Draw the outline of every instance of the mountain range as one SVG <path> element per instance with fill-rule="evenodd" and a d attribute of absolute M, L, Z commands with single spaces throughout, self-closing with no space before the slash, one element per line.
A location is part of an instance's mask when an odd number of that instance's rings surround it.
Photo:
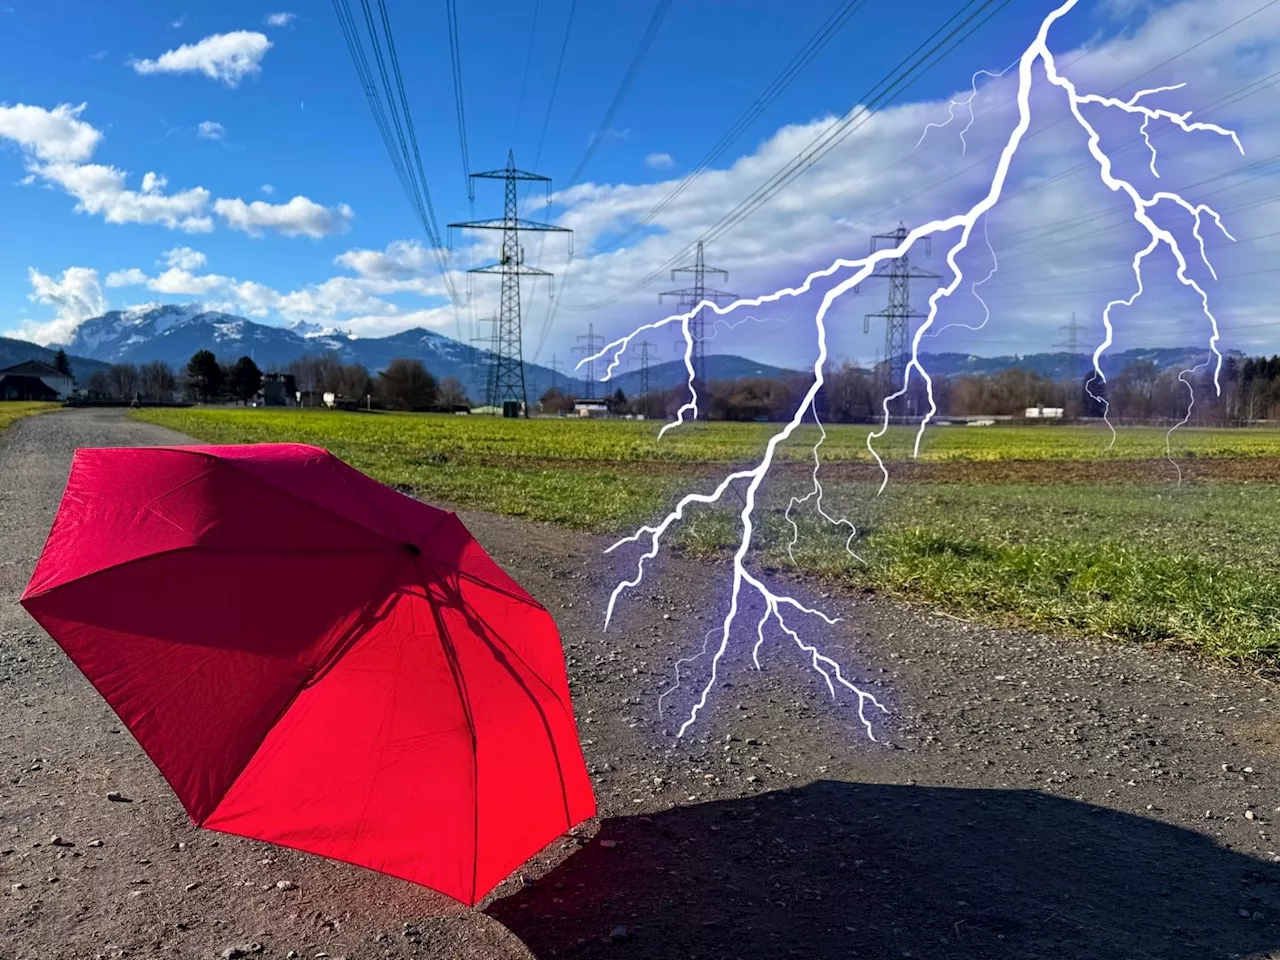
<path fill-rule="evenodd" d="M 398 357 L 419 358 L 436 377 L 457 377 L 476 401 L 484 396 L 484 376 L 492 353 L 429 330 L 416 328 L 385 337 L 362 337 L 301 322 L 290 327 L 267 325 L 193 304 L 152 306 L 111 312 L 83 321 L 65 346 L 76 377 L 82 381 L 95 371 L 114 363 L 141 364 L 159 359 L 180 370 L 197 350 L 210 349 L 224 364 L 247 354 L 264 370 L 285 367 L 300 356 L 333 353 L 344 364 L 359 364 L 376 373 Z M 991 374 L 1016 367 L 1054 378 L 1064 378 L 1087 370 L 1088 358 L 1063 352 L 985 357 L 956 353 L 925 354 L 920 357 L 929 371 L 938 375 Z M 1189 368 L 1205 359 L 1204 348 L 1142 348 L 1109 354 L 1104 359 L 1104 373 L 1116 372 L 1134 361 L 1151 361 L 1158 369 Z M 709 355 L 706 359 L 708 377 L 713 380 L 805 375 L 794 371 L 732 355 Z M 531 401 L 553 385 L 576 395 L 585 395 L 586 383 L 541 365 L 525 362 L 526 387 Z M 52 362 L 55 349 L 0 337 L 0 368 L 32 358 Z M 650 390 L 663 390 L 684 384 L 687 374 L 682 359 L 652 365 L 649 370 Z M 594 388 L 597 396 L 621 389 L 629 396 L 641 392 L 641 372 L 633 368 Z"/>

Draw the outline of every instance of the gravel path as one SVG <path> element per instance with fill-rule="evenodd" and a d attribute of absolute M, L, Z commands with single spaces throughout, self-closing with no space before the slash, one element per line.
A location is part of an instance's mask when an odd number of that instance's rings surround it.
<path fill-rule="evenodd" d="M 667 559 L 621 604 L 609 633 L 600 632 L 604 604 L 628 557 L 600 555 L 603 541 L 547 526 L 463 511 L 478 540 L 557 616 L 564 638 L 585 750 L 597 788 L 602 817 L 580 836 L 557 843 L 498 891 L 483 912 L 463 911 L 428 891 L 363 870 L 192 828 L 158 774 L 83 678 L 16 603 L 48 530 L 75 446 L 184 442 L 114 411 L 75 411 L 22 420 L 0 439 L 0 959 L 218 957 L 228 946 L 260 944 L 263 958 L 301 957 L 580 958 L 965 958 L 969 960 L 1280 957 L 1280 694 L 1275 685 L 1176 653 L 986 629 L 871 596 L 797 594 L 846 619 L 814 635 L 891 708 L 868 742 L 847 699 L 835 702 L 787 637 L 768 636 L 755 671 L 746 634 L 733 645 L 706 712 L 682 741 L 670 736 L 692 701 L 688 684 L 656 709 L 678 657 L 697 649 L 726 602 L 724 569 Z M 701 662 L 685 671 L 701 684 Z"/>

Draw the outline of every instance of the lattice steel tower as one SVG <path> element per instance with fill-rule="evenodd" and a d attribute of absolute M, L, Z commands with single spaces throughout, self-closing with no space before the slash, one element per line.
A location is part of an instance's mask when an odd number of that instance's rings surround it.
<path fill-rule="evenodd" d="M 571 231 L 565 227 L 519 218 L 517 188 L 520 181 L 545 182 L 550 197 L 550 178 L 517 169 L 514 164 L 513 153 L 509 151 L 506 169 L 470 174 L 470 178 L 497 179 L 505 180 L 505 202 L 503 218 L 449 224 L 451 239 L 453 229 L 502 230 L 502 246 L 498 262 L 470 269 L 468 274 L 499 274 L 501 278 L 501 301 L 492 341 L 494 357 L 488 379 L 489 405 L 497 406 L 509 400 L 519 402 L 524 416 L 529 412 L 523 365 L 520 276 L 552 276 L 551 272 L 525 265 L 519 232 L 562 232 L 570 234 L 570 253 L 572 249 Z"/>
<path fill-rule="evenodd" d="M 889 381 L 897 384 L 905 367 L 904 359 L 909 352 L 910 320 L 925 318 L 926 314 L 911 310 L 910 302 L 910 281 L 914 279 L 940 279 L 939 275 L 926 270 L 915 268 L 910 264 L 908 254 L 880 266 L 868 279 L 888 279 L 890 283 L 889 302 L 885 311 L 867 314 L 864 318 L 864 333 L 869 332 L 871 319 L 881 318 L 885 320 L 884 360 Z M 875 253 L 882 245 L 895 247 L 905 241 L 909 231 L 901 222 L 898 228 L 890 233 L 875 235 L 871 238 L 871 254 Z M 926 256 L 929 251 L 929 238 L 925 238 Z"/>
<path fill-rule="evenodd" d="M 660 303 L 665 296 L 675 296 L 681 298 L 677 308 L 683 312 L 693 308 L 703 301 L 711 301 L 718 304 L 722 299 L 737 300 L 737 294 L 707 288 L 705 282 L 706 274 L 719 274 L 728 279 L 727 271 L 705 265 L 702 240 L 697 242 L 695 263 L 672 269 L 672 280 L 676 279 L 678 273 L 691 273 L 693 277 L 693 287 L 660 293 Z M 706 384 L 705 359 L 705 327 L 704 310 L 700 310 L 689 322 L 693 343 L 692 359 L 696 381 Z"/>

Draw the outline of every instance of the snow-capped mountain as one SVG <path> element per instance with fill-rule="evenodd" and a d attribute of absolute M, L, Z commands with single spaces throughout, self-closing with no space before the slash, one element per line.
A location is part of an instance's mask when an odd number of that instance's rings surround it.
<path fill-rule="evenodd" d="M 111 312 L 82 322 L 66 347 L 69 352 L 109 363 L 144 363 L 159 359 L 180 370 L 197 350 L 209 349 L 224 363 L 248 355 L 263 369 L 282 368 L 301 356 L 332 353 L 344 364 L 357 363 L 376 373 L 397 357 L 418 358 L 438 378 L 453 376 L 461 381 L 475 400 L 483 397 L 488 352 L 419 327 L 386 337 L 359 338 L 343 330 L 302 322 L 286 327 L 266 325 L 220 311 L 206 310 L 199 304 L 158 305 Z M 583 388 L 582 380 L 570 381 L 546 367 L 525 363 L 527 391 L 534 398 L 554 384 L 577 392 Z"/>

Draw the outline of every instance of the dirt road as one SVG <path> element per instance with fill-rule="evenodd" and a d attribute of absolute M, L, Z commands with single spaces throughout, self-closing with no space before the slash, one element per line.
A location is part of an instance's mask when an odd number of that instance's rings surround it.
<path fill-rule="evenodd" d="M 985 629 L 866 595 L 799 595 L 846 619 L 813 635 L 891 708 L 868 741 L 847 698 L 835 701 L 785 636 L 768 636 L 755 671 L 750 626 L 737 638 L 705 713 L 682 741 L 670 736 L 693 700 L 690 684 L 655 709 L 678 657 L 697 649 L 726 602 L 724 570 L 674 559 L 659 563 L 602 634 L 603 606 L 627 558 L 601 556 L 601 541 L 554 528 L 464 511 L 463 518 L 484 545 L 559 619 L 586 752 L 602 815 L 581 837 L 556 844 L 498 891 L 483 912 L 463 911 L 427 891 L 352 867 L 192 828 L 161 778 L 78 672 L 15 603 L 43 543 L 75 446 L 183 442 L 182 438 L 109 412 L 79 410 L 22 421 L 0 439 L 0 959 L 215 957 L 240 944 L 264 958 L 365 957 L 782 958 L 1106 958 L 1280 957 L 1280 692 L 1275 685 L 1179 654 Z"/>

